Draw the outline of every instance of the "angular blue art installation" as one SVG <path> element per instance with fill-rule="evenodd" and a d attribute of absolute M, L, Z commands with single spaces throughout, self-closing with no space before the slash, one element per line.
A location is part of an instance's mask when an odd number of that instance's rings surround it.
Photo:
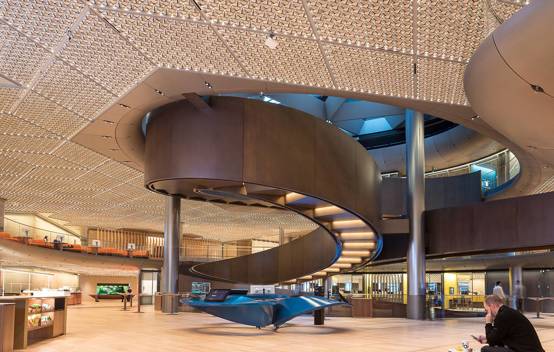
<path fill-rule="evenodd" d="M 346 303 L 320 297 L 312 296 L 296 296 L 292 297 L 285 295 L 268 294 L 264 295 L 248 295 L 241 292 L 234 292 L 231 290 L 212 290 L 205 299 L 185 299 L 180 302 L 210 314 L 236 323 L 253 326 L 260 328 L 273 324 L 276 329 L 288 321 L 300 315 L 328 307 Z"/>

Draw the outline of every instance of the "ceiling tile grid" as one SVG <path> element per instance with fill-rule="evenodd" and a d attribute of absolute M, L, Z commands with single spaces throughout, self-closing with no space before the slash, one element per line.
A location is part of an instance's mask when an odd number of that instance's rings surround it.
<path fill-rule="evenodd" d="M 417 55 L 467 62 L 486 35 L 485 22 L 485 7 L 481 1 L 471 0 L 458 0 L 456 6 L 449 6 L 453 3 L 449 0 L 419 0 L 417 7 Z"/>
<path fill-rule="evenodd" d="M 488 9 L 500 24 L 501 23 L 510 18 L 513 14 L 519 10 L 525 5 L 529 4 L 532 1 L 528 0 L 486 0 L 485 4 L 487 5 Z"/>
<path fill-rule="evenodd" d="M 94 119 L 101 110 L 111 104 L 117 97 L 88 78 L 74 68 L 58 60 L 53 64 L 37 83 L 34 90 L 68 109 L 77 113 L 83 117 L 90 120 Z"/>
<path fill-rule="evenodd" d="M 279 38 L 279 45 L 277 49 L 270 49 L 263 44 L 267 37 L 262 34 L 248 31 L 228 29 L 219 29 L 220 32 L 232 51 L 233 51 L 250 74 L 250 78 L 304 85 L 331 87 L 332 82 L 317 42 L 300 38 L 286 37 Z"/>
<path fill-rule="evenodd" d="M 0 113 L 0 135 L 7 136 L 33 137 L 42 138 L 52 139 L 59 143 L 60 137 L 49 131 L 39 126 L 30 122 L 24 120 L 12 114 Z"/>
<path fill-rule="evenodd" d="M 48 152 L 52 150 L 61 143 L 60 139 L 37 137 L 38 136 L 10 135 L 3 135 L 0 139 L 0 151 L 23 151 L 28 152 L 43 153 Z"/>
<path fill-rule="evenodd" d="M 92 6 L 102 10 L 106 9 L 147 14 L 148 15 L 160 15 L 174 18 L 189 19 L 200 19 L 200 14 L 198 10 L 192 3 L 192 1 L 182 0 L 181 1 L 151 0 L 89 0 L 88 3 Z"/>
<path fill-rule="evenodd" d="M 439 102 L 448 104 L 467 105 L 468 103 L 464 93 L 463 80 L 463 75 L 465 68 L 465 64 L 427 58 L 418 58 L 417 67 L 417 98 L 423 100 Z"/>
<path fill-rule="evenodd" d="M 112 227 L 142 227 L 160 230 L 163 223 L 164 197 L 144 189 L 141 173 L 67 140 L 157 66 L 273 81 L 456 104 L 466 104 L 462 81 L 465 64 L 481 41 L 491 29 L 510 16 L 524 4 L 523 0 L 462 0 L 454 2 L 443 0 L 309 0 L 297 1 L 275 0 L 199 0 L 193 1 L 131 0 L 64 0 L 30 1 L 0 0 L 0 75 L 22 84 L 24 89 L 0 89 L 0 195 L 8 198 L 7 211 L 28 211 L 52 213 L 77 225 Z M 183 218 L 191 232 L 211 238 L 239 239 L 276 233 L 278 226 L 292 226 L 286 231 L 307 231 L 313 224 L 300 221 L 290 214 L 272 209 L 249 209 L 252 213 L 244 213 L 241 207 L 183 200 Z M 277 33 L 278 48 L 271 50 L 263 44 L 269 32 Z"/>
<path fill-rule="evenodd" d="M 21 31 L 49 50 L 54 49 L 57 44 L 78 17 L 85 5 L 80 0 L 59 0 L 37 1 L 13 0 L 5 0 L 0 3 L 0 19 Z"/>
<path fill-rule="evenodd" d="M 98 190 L 99 191 L 105 191 L 111 189 L 114 185 L 115 181 L 111 177 L 107 176 L 95 171 L 89 171 L 77 179 L 79 183 Z"/>
<path fill-rule="evenodd" d="M 132 179 L 136 178 L 142 175 L 141 172 L 117 162 L 110 161 L 103 164 L 96 168 L 95 171 L 107 176 L 108 176 L 121 182 Z"/>
<path fill-rule="evenodd" d="M 37 44 L 31 41 L 4 23 L 0 22 L 0 74 L 20 84 L 25 85 L 30 83 L 40 63 L 47 52 Z"/>
<path fill-rule="evenodd" d="M 112 26 L 94 13 L 89 13 L 72 35 L 71 39 L 62 51 L 60 57 L 78 69 L 118 96 L 135 84 L 154 68 L 153 64 L 120 35 Z"/>
<path fill-rule="evenodd" d="M 138 15 L 124 12 L 110 11 L 103 11 L 102 15 L 134 45 L 159 66 L 173 68 L 209 72 L 215 74 L 242 76 L 246 74 L 242 69 L 239 64 L 229 52 L 209 24 L 184 21 L 170 18 Z"/>
<path fill-rule="evenodd" d="M 52 154 L 66 160 L 85 168 L 91 170 L 107 162 L 109 159 L 97 153 L 79 145 L 75 143 L 67 141 L 58 148 Z"/>
<path fill-rule="evenodd" d="M 23 119 L 41 127 L 57 135 L 65 138 L 69 137 L 87 125 L 89 121 L 82 118 L 76 114 L 60 105 L 58 105 L 52 101 L 45 98 L 34 92 L 30 92 L 18 106 L 14 114 Z"/>
<path fill-rule="evenodd" d="M 413 97 L 413 80 L 412 76 L 413 68 L 413 55 L 395 53 L 387 51 L 371 50 L 355 47 L 347 47 L 339 45 L 325 44 L 324 49 L 329 60 L 330 66 L 338 85 L 338 89 L 364 92 L 374 94 L 395 96 L 409 98 Z"/>
<path fill-rule="evenodd" d="M 15 175 L 22 175 L 28 172 L 32 169 L 33 165 L 27 162 L 18 159 L 14 157 L 9 153 L 0 152 L 0 175 L 4 176 Z"/>
<path fill-rule="evenodd" d="M 256 1 L 246 0 L 196 0 L 208 20 L 214 23 L 231 27 L 257 30 L 279 34 L 283 34 L 306 37 L 313 37 L 309 21 L 303 6 L 302 1 L 278 0 L 260 0 Z"/>
<path fill-rule="evenodd" d="M 413 6 L 411 1 L 400 0 L 308 0 L 308 7 L 320 38 L 325 41 L 337 42 L 410 53 L 413 46 L 413 34 L 412 30 L 413 16 Z"/>
<path fill-rule="evenodd" d="M 11 152 L 0 152 L 2 155 L 14 158 L 21 161 L 28 163 L 34 166 L 42 167 L 47 168 L 53 168 L 71 170 L 80 169 L 85 170 L 78 165 L 50 154 L 44 153 Z"/>
<path fill-rule="evenodd" d="M 10 112 L 13 105 L 17 101 L 19 96 L 23 91 L 18 88 L 0 88 L 0 114 Z"/>
<path fill-rule="evenodd" d="M 68 183 L 73 181 L 80 176 L 84 174 L 87 170 L 75 168 L 57 167 L 41 166 L 34 169 L 27 177 L 37 177 L 37 182 L 40 181 L 39 178 L 50 178 L 62 181 L 60 187 L 64 186 Z M 55 188 L 50 191 L 56 191 L 59 187 Z"/>

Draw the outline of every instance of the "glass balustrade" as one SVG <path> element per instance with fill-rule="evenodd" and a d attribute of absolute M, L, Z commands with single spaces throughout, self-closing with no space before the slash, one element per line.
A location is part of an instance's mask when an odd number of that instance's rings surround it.
<path fill-rule="evenodd" d="M 112 241 L 85 238 L 66 232 L 54 231 L 22 223 L 5 216 L 4 221 L 4 231 L 0 237 L 6 240 L 12 240 L 24 244 L 63 251 L 84 253 L 96 255 L 106 255 L 141 258 L 163 259 L 163 237 L 159 237 L 155 243 L 140 244 L 128 242 L 124 240 Z M 251 245 L 239 245 L 235 243 L 231 243 L 209 240 L 194 240 L 190 242 L 184 239 L 180 251 L 180 255 L 184 260 L 201 262 L 228 259 L 240 256 L 247 255 L 271 249 L 279 245 L 278 243 L 269 241 L 250 241 L 256 243 Z M 132 240 L 136 242 L 136 235 Z"/>
<path fill-rule="evenodd" d="M 504 150 L 479 160 L 461 165 L 439 170 L 434 170 L 425 174 L 425 178 L 433 178 L 455 176 L 478 172 L 481 174 L 481 187 L 483 196 L 488 196 L 507 188 L 519 174 L 520 170 L 520 166 L 519 162 L 513 153 L 506 149 Z M 382 173 L 382 177 L 400 177 L 399 172 Z"/>

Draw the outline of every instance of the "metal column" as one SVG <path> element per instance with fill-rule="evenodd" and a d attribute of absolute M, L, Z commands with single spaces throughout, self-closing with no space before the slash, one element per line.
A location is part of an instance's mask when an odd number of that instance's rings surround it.
<path fill-rule="evenodd" d="M 406 132 L 406 163 L 407 185 L 407 204 L 409 220 L 410 239 L 407 257 L 408 298 L 407 311 L 407 319 L 425 319 L 425 251 L 423 217 L 423 213 L 425 206 L 425 181 L 424 177 L 425 167 L 424 138 L 424 118 L 423 113 L 407 110 L 405 118 Z"/>
<path fill-rule="evenodd" d="M 510 300 L 510 306 L 514 309 L 518 309 L 517 302 L 518 294 L 522 296 L 523 292 L 516 292 L 516 288 L 519 284 L 518 290 L 521 291 L 523 286 L 522 270 L 522 266 L 520 265 L 518 266 L 514 266 L 509 268 Z"/>
<path fill-rule="evenodd" d="M 0 198 L 0 232 L 3 232 L 5 224 L 4 225 L 5 209 L 5 199 Z"/>
<path fill-rule="evenodd" d="M 162 311 L 165 313 L 176 313 L 178 306 L 178 299 L 177 295 L 178 291 L 179 259 L 180 235 L 180 197 L 174 196 L 168 196 L 166 199 L 166 215 L 164 227 L 164 247 L 162 291 Z"/>

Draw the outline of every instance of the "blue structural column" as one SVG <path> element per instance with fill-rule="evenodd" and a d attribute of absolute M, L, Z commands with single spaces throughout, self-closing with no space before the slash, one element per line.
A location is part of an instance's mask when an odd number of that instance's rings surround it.
<path fill-rule="evenodd" d="M 180 235 L 180 209 L 181 201 L 180 197 L 174 196 L 168 196 L 166 199 L 166 210 L 164 228 L 164 253 L 162 273 L 162 311 L 165 313 L 176 313 L 178 306 L 178 299 L 177 295 L 178 291 L 179 259 Z"/>
<path fill-rule="evenodd" d="M 424 138 L 424 118 L 423 113 L 407 110 L 405 118 L 406 132 L 406 158 L 407 190 L 407 203 L 409 222 L 410 237 L 407 258 L 407 278 L 408 282 L 407 313 L 407 319 L 425 319 L 425 250 L 424 237 L 423 214 L 425 206 L 425 181 L 424 177 L 425 167 Z"/>

